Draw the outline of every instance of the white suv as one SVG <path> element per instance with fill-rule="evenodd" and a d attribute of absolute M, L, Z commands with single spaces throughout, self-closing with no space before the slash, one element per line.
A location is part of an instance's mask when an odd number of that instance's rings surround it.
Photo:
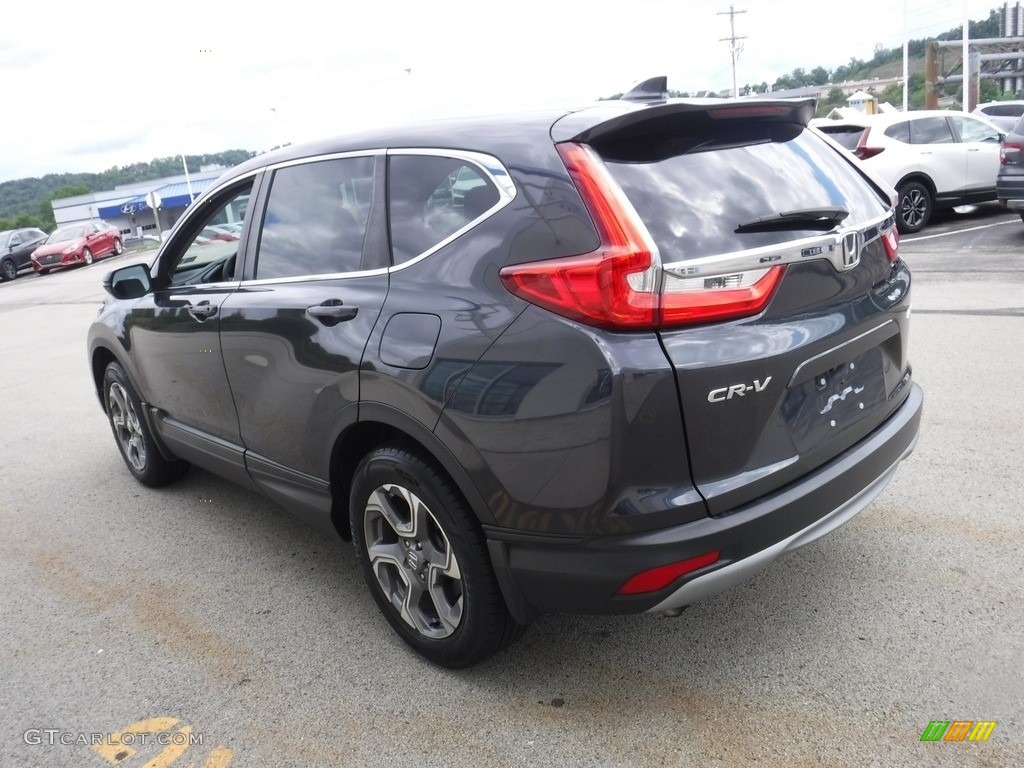
<path fill-rule="evenodd" d="M 908 113 L 892 113 L 864 116 L 851 119 L 816 121 L 814 126 L 855 154 L 874 175 L 896 189 L 899 198 L 897 223 L 901 233 L 915 233 L 925 226 L 935 208 L 995 200 L 1000 147 L 1004 134 L 986 120 L 965 114 L 945 111 L 919 111 Z"/>
<path fill-rule="evenodd" d="M 1020 118 L 1024 115 L 1024 101 L 1018 100 L 1008 100 L 983 103 L 978 105 L 971 113 L 989 121 L 999 129 L 1007 133 L 1011 132 Z"/>

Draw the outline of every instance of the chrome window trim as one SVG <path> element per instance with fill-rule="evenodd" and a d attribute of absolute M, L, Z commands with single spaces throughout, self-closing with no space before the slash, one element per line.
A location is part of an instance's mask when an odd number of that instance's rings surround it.
<path fill-rule="evenodd" d="M 859 260 L 852 264 L 844 264 L 844 239 L 855 233 L 860 235 L 863 247 L 886 234 L 895 224 L 895 213 L 891 211 L 856 226 L 837 227 L 827 233 L 799 239 L 788 242 L 665 264 L 662 269 L 673 276 L 685 279 L 714 276 L 789 264 L 820 260 L 829 261 L 838 272 L 848 271 L 856 266 Z"/>
<path fill-rule="evenodd" d="M 499 196 L 498 202 L 480 215 L 427 250 L 397 265 L 390 266 L 388 272 L 396 272 L 418 263 L 449 244 L 511 203 L 517 195 L 517 190 L 509 172 L 497 158 L 483 153 L 461 150 L 452 150 L 436 148 L 396 148 L 387 150 L 387 157 L 405 155 L 445 157 L 466 161 L 478 167 L 495 186 Z M 391 182 L 389 169 L 388 183 Z"/>
<path fill-rule="evenodd" d="M 400 264 L 385 268 L 340 273 L 299 275 L 282 278 L 269 278 L 233 281 L 224 285 L 248 287 L 305 282 L 350 279 L 375 276 L 398 271 L 418 263 L 455 240 L 512 202 L 517 194 L 517 190 L 509 172 L 501 162 L 492 156 L 482 153 L 464 150 L 433 148 L 404 148 L 384 149 L 378 148 L 317 155 L 280 162 L 258 168 L 223 185 L 225 187 L 247 176 L 293 166 L 349 157 L 410 155 L 443 157 L 466 161 L 477 167 L 497 188 L 499 201 L 480 215 L 429 249 Z M 215 195 L 221 188 L 210 192 Z"/>
<path fill-rule="evenodd" d="M 265 166 L 263 170 L 270 171 L 274 171 L 285 168 L 300 165 L 305 165 L 325 161 L 355 157 L 365 157 L 369 156 L 378 157 L 385 156 L 386 150 L 382 148 L 374 148 L 376 149 L 355 150 L 317 155 L 283 161 Z"/>
<path fill-rule="evenodd" d="M 245 280 L 241 281 L 241 287 L 260 286 L 266 285 L 335 280 L 385 275 L 389 272 L 391 268 L 378 268 L 380 269 L 324 274 L 319 273 L 276 278 L 268 278 Z"/>

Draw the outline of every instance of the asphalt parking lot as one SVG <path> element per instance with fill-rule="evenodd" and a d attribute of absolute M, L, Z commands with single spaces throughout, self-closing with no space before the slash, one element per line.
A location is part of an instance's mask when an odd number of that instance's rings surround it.
<path fill-rule="evenodd" d="M 1024 222 L 990 205 L 949 215 L 900 246 L 914 273 L 911 359 L 926 396 L 920 443 L 881 498 L 848 525 L 776 564 L 757 578 L 689 609 L 680 617 L 545 617 L 506 653 L 475 669 L 454 672 L 432 667 L 408 651 L 375 609 L 347 545 L 308 529 L 264 499 L 196 469 L 181 483 L 154 492 L 135 483 L 123 466 L 88 375 L 84 335 L 102 300 L 101 279 L 110 269 L 148 255 L 124 256 L 41 278 L 28 273 L 0 287 L 0 527 L 0 766 L 391 766 L 706 766 L 1024 765 L 1024 576 L 1021 569 L 1024 454 Z M 996 721 L 988 741 L 921 743 L 921 733 L 933 721 Z M 132 726 L 150 737 L 116 749 L 91 742 Z"/>

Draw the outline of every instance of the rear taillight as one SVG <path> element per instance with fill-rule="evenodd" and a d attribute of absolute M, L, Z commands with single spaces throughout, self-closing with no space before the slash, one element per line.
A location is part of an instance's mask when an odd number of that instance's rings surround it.
<path fill-rule="evenodd" d="M 863 160 L 877 155 L 884 151 L 884 147 L 872 146 L 867 146 L 867 141 L 871 128 L 865 128 L 859 139 L 856 147 L 854 153 L 859 159 Z"/>
<path fill-rule="evenodd" d="M 1001 145 L 1000 150 L 1000 164 L 1008 164 L 1021 165 L 1021 154 L 1024 149 L 1024 145 L 1010 143 Z"/>
<path fill-rule="evenodd" d="M 881 238 L 888 261 L 893 264 L 898 258 L 898 253 L 899 235 L 896 227 L 892 226 L 887 232 L 883 234 Z"/>
<path fill-rule="evenodd" d="M 586 254 L 504 267 L 499 275 L 507 289 L 516 296 L 560 315 L 593 326 L 616 330 L 647 330 L 750 316 L 765 308 L 783 274 L 782 266 L 701 278 L 680 278 L 663 271 L 658 250 L 630 202 L 595 152 L 583 144 L 565 143 L 556 147 L 591 216 L 601 240 L 597 249 Z"/>

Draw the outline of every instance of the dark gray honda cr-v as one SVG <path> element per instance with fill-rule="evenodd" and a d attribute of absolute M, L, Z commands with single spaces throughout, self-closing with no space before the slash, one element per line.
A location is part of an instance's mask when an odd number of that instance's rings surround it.
<path fill-rule="evenodd" d="M 425 658 L 452 667 L 471 665 L 503 648 L 539 612 L 678 612 L 691 602 L 725 589 L 850 519 L 874 499 L 915 445 L 923 399 L 907 360 L 910 273 L 898 256 L 892 198 L 862 175 L 854 162 L 806 128 L 812 101 L 666 101 L 641 90 L 628 98 L 577 110 L 426 124 L 346 137 L 258 156 L 226 174 L 180 221 L 152 264 L 124 267 L 107 277 L 108 301 L 89 333 L 89 352 L 96 388 L 128 469 L 152 487 L 177 479 L 193 463 L 267 495 L 307 521 L 353 540 L 369 589 L 394 629 Z M 242 222 L 238 241 L 201 238 L 204 226 Z"/>

